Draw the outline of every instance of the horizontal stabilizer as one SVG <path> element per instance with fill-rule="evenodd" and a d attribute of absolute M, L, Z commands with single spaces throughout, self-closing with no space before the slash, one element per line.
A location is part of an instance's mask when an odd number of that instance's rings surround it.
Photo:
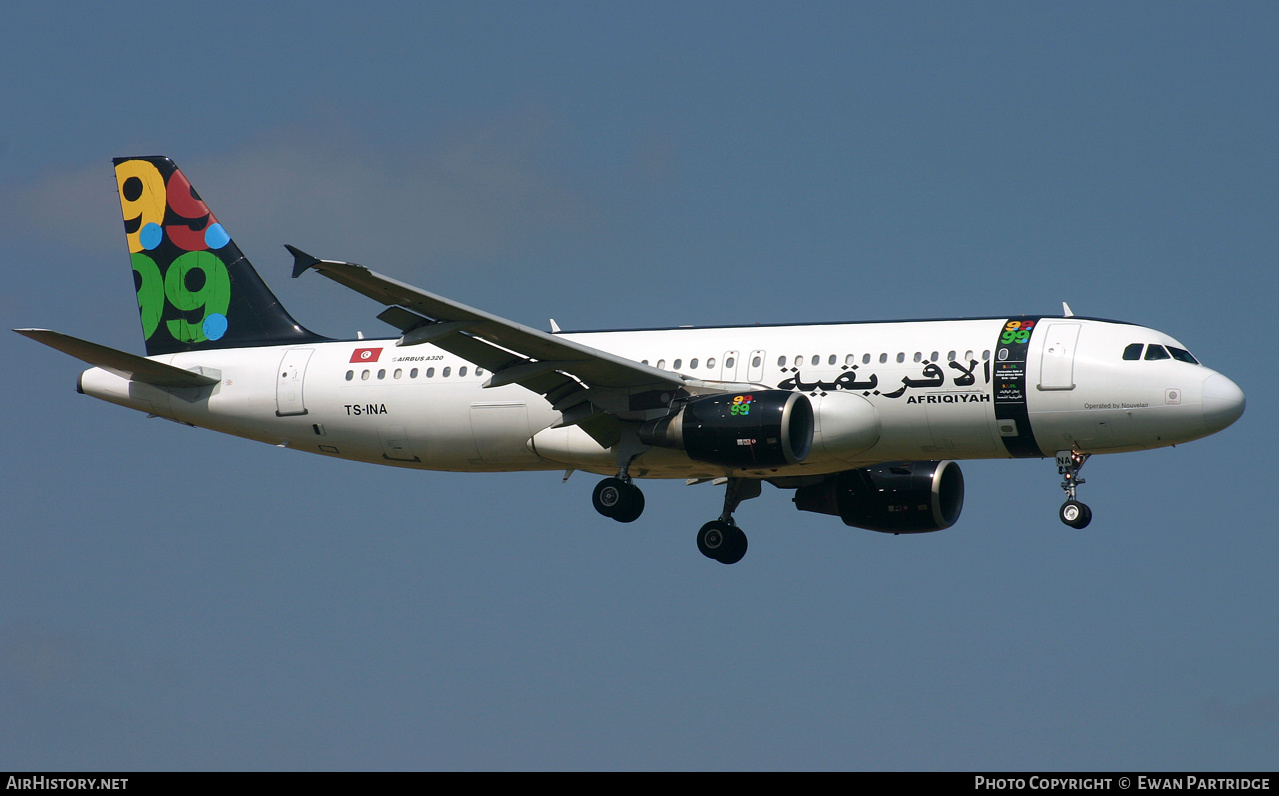
<path fill-rule="evenodd" d="M 174 388 L 198 387 L 216 384 L 219 379 L 185 370 L 54 331 L 41 329 L 14 329 L 17 333 L 39 342 L 124 378 L 161 387 Z"/>

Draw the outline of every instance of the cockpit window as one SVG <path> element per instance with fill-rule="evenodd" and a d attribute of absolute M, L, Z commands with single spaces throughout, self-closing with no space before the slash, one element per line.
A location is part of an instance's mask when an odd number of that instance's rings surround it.
<path fill-rule="evenodd" d="M 1151 344 L 1147 348 L 1145 358 L 1147 361 L 1154 360 L 1161 360 L 1170 358 L 1169 355 L 1163 346 Z"/>
<path fill-rule="evenodd" d="M 1144 344 L 1134 343 L 1127 346 L 1123 353 L 1123 360 L 1140 360 Z"/>
<path fill-rule="evenodd" d="M 1168 350 L 1174 359 L 1192 364 L 1200 364 L 1189 352 L 1184 349 L 1171 346 L 1168 346 Z"/>

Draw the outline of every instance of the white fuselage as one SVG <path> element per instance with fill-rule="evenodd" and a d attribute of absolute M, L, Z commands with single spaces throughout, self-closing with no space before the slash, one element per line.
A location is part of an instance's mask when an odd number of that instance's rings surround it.
<path fill-rule="evenodd" d="M 708 382 L 747 383 L 758 389 L 800 390 L 811 397 L 817 428 L 811 453 L 800 464 L 764 471 L 735 471 L 695 461 L 679 450 L 651 447 L 630 464 L 633 476 L 658 478 L 818 475 L 886 461 L 1052 456 L 1058 449 L 1102 453 L 1161 447 L 1206 436 L 1230 424 L 1242 409 L 1242 393 L 1225 377 L 1191 360 L 1123 358 L 1131 344 L 1184 348 L 1162 332 L 1129 324 L 1070 317 L 1046 317 L 564 333 L 566 339 Z M 192 425 L 306 451 L 367 462 L 432 470 L 491 471 L 576 468 L 605 473 L 616 471 L 618 457 L 575 426 L 551 428 L 562 416 L 540 395 L 514 384 L 484 389 L 490 373 L 429 344 L 399 347 L 394 339 L 214 350 L 175 354 L 152 359 L 219 378 L 211 388 L 161 389 L 94 368 L 81 375 L 81 389 L 89 395 Z"/>

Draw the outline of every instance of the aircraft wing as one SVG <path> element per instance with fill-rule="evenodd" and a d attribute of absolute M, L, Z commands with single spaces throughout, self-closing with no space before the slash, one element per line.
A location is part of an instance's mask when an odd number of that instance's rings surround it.
<path fill-rule="evenodd" d="M 515 383 L 546 396 L 565 417 L 560 425 L 579 425 L 603 444 L 614 435 L 601 430 L 616 424 L 588 421 L 603 412 L 620 419 L 637 419 L 634 414 L 668 405 L 671 393 L 686 385 L 686 378 L 680 374 L 656 368 L 523 325 L 380 275 L 358 264 L 318 259 L 286 244 L 295 259 L 293 278 L 310 269 L 389 307 L 377 316 L 403 332 L 397 346 L 410 346 L 428 342 L 492 372 L 486 388 Z"/>

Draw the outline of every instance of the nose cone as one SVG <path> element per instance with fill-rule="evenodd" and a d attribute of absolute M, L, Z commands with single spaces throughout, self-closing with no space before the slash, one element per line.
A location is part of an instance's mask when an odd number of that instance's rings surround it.
<path fill-rule="evenodd" d="M 1245 397 L 1241 389 L 1232 381 L 1223 375 L 1215 373 L 1202 382 L 1202 406 L 1205 424 L 1214 432 L 1222 430 L 1232 424 L 1243 414 L 1245 407 Z"/>

